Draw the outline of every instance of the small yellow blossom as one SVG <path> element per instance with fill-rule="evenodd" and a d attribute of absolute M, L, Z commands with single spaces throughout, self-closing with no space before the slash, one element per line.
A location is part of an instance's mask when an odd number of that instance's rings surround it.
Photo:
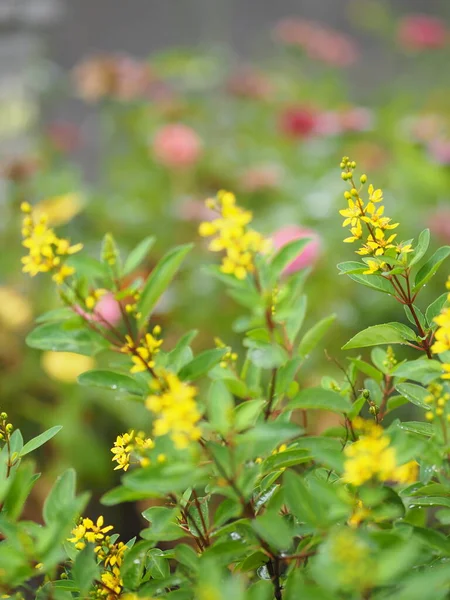
<path fill-rule="evenodd" d="M 23 272 L 27 273 L 31 276 L 35 276 L 39 273 L 44 272 L 55 272 L 53 278 L 57 284 L 62 284 L 66 278 L 75 272 L 73 268 L 61 263 L 61 258 L 78 252 L 83 248 L 82 244 L 70 245 L 68 239 L 58 238 L 53 229 L 48 226 L 48 219 L 45 214 L 41 214 L 39 218 L 34 215 L 29 205 L 24 202 L 22 209 L 25 214 L 22 226 L 22 234 L 24 238 L 22 244 L 28 251 L 28 255 L 22 258 Z"/>
<path fill-rule="evenodd" d="M 254 272 L 254 258 L 256 254 L 267 252 L 270 248 L 270 242 L 253 229 L 247 227 L 252 219 L 252 213 L 237 206 L 234 194 L 222 190 L 217 195 L 216 200 L 206 200 L 207 206 L 215 209 L 220 213 L 220 217 L 210 222 L 202 222 L 199 227 L 199 234 L 203 237 L 217 236 L 210 242 L 209 250 L 216 252 L 224 251 L 225 255 L 222 261 L 221 271 L 242 280 L 246 278 L 248 273 Z"/>
<path fill-rule="evenodd" d="M 143 340 L 141 340 L 140 345 L 136 346 L 136 345 L 129 335 L 126 335 L 126 344 L 122 347 L 121 351 L 128 354 L 131 354 L 131 358 L 133 365 L 130 370 L 131 373 L 143 372 L 149 369 L 153 369 L 155 365 L 154 356 L 160 351 L 160 347 L 163 343 L 163 339 L 157 339 L 157 337 L 161 331 L 160 327 L 156 326 L 151 333 L 146 333 Z"/>
<path fill-rule="evenodd" d="M 139 462 L 143 466 L 149 465 L 149 461 L 145 455 L 146 450 L 154 448 L 154 442 L 149 438 L 145 438 L 145 435 L 142 431 L 135 434 L 134 430 L 130 431 L 130 432 L 117 436 L 114 446 L 110 449 L 113 454 L 112 462 L 118 462 L 114 470 L 118 470 L 122 469 L 126 472 L 130 466 L 131 456 L 134 452 L 137 456 Z"/>
<path fill-rule="evenodd" d="M 176 447 L 180 449 L 186 448 L 190 441 L 198 440 L 200 436 L 200 431 L 198 424 L 201 416 L 196 404 L 195 397 L 197 392 L 196 388 L 187 383 L 182 381 L 172 372 L 162 370 L 158 372 L 159 380 L 154 387 L 157 393 L 150 395 L 146 401 L 146 407 L 157 416 L 153 424 L 153 433 L 156 437 L 169 434 Z"/>
<path fill-rule="evenodd" d="M 346 460 L 344 466 L 345 470 L 343 480 L 357 487 L 374 480 L 383 481 L 395 481 L 399 483 L 411 483 L 417 480 L 417 464 L 414 460 L 404 465 L 397 465 L 395 449 L 390 444 L 390 439 L 384 432 L 382 427 L 372 422 L 367 422 L 358 417 L 354 422 L 355 429 L 360 430 L 361 434 L 358 440 L 345 448 Z"/>
<path fill-rule="evenodd" d="M 73 537 L 68 539 L 68 541 L 74 544 L 77 549 L 83 549 L 87 543 L 92 543 L 97 544 L 105 539 L 105 534 L 112 530 L 114 526 L 104 526 L 104 520 L 103 516 L 99 516 L 95 524 L 90 518 L 80 518 L 78 525 L 71 532 Z"/>

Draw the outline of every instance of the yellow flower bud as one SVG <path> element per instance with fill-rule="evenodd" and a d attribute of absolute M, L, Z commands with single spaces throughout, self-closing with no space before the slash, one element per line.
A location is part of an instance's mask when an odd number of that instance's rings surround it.
<path fill-rule="evenodd" d="M 27 202 L 22 202 L 20 206 L 20 210 L 24 213 L 31 213 L 32 209 L 31 205 Z"/>
<path fill-rule="evenodd" d="M 427 411 L 425 414 L 425 419 L 429 421 L 432 421 L 434 419 L 434 415 L 432 411 Z"/>

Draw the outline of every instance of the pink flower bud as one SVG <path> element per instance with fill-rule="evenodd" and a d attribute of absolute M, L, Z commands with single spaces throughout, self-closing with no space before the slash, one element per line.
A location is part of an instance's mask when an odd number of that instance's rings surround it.
<path fill-rule="evenodd" d="M 408 50 L 421 50 L 441 48 L 446 45 L 448 34 L 444 23 L 440 19 L 423 14 L 416 14 L 404 17 L 399 23 L 398 32 L 398 40 L 401 46 Z"/>
<path fill-rule="evenodd" d="M 284 274 L 288 275 L 307 267 L 314 266 L 319 258 L 321 249 L 321 240 L 319 234 L 315 231 L 311 229 L 294 225 L 289 225 L 278 230 L 273 234 L 272 238 L 275 248 L 278 250 L 290 242 L 307 237 L 312 238 L 299 254 L 284 270 Z"/>
<path fill-rule="evenodd" d="M 107 293 L 100 298 L 96 306 L 95 311 L 99 316 L 112 325 L 116 325 L 121 319 L 121 313 L 119 303 L 114 297 L 114 295 L 110 293 Z M 99 317 L 94 316 L 94 320 L 100 320 Z"/>
<path fill-rule="evenodd" d="M 191 128 L 182 124 L 170 124 L 162 127 L 156 132 L 153 142 L 153 151 L 156 161 L 165 166 L 172 169 L 176 169 L 192 167 L 200 158 L 202 151 L 202 141 L 196 132 Z"/>

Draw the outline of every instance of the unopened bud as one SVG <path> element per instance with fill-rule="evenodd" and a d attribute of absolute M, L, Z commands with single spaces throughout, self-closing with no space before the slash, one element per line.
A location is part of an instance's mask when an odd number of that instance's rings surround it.
<path fill-rule="evenodd" d="M 367 389 L 363 389 L 362 391 L 362 395 L 366 400 L 370 398 L 370 391 Z"/>
<path fill-rule="evenodd" d="M 361 184 L 365 184 L 367 181 L 367 176 L 366 174 L 362 174 L 360 178 L 360 180 Z"/>

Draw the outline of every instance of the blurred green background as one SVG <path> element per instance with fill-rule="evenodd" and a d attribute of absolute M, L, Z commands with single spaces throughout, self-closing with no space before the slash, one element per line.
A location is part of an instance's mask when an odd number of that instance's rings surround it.
<path fill-rule="evenodd" d="M 119 478 L 112 470 L 110 448 L 117 434 L 139 423 L 142 408 L 125 398 L 77 387 L 75 374 L 92 363 L 70 357 L 57 357 L 26 348 L 25 339 L 37 315 L 59 304 L 54 288 L 44 276 L 30 280 L 20 272 L 20 202 L 25 199 L 35 204 L 50 199 L 50 216 L 73 241 L 83 241 L 86 254 L 98 255 L 102 234 L 112 232 L 125 252 L 147 235 L 158 238 L 143 276 L 172 245 L 193 240 L 197 243 L 186 267 L 159 305 L 153 322 L 162 326 L 167 348 L 188 328 L 200 328 L 195 348 L 212 347 L 216 335 L 241 352 L 238 317 L 243 313 L 203 267 L 216 261 L 197 234 L 199 221 L 209 217 L 202 202 L 222 187 L 236 192 L 240 203 L 254 212 L 255 226 L 268 236 L 287 237 L 286 226 L 318 236 L 321 251 L 304 255 L 304 264 L 309 265 L 307 326 L 335 311 L 338 321 L 326 344 L 328 353 L 342 363 L 346 359 L 340 348 L 357 330 L 384 320 L 405 320 L 401 306 L 337 275 L 336 263 L 353 259 L 353 248 L 342 243 L 344 235 L 338 210 L 345 205 L 339 163 L 343 154 L 353 157 L 375 185 L 384 189 L 386 213 L 400 223 L 398 239 L 416 238 L 426 225 L 432 229 L 434 247 L 450 241 L 450 72 L 450 7 L 447 1 L 406 2 L 365 0 L 341 1 L 232 1 L 137 2 L 30 0 L 19 3 L 6 0 L 0 16 L 0 171 L 1 256 L 0 261 L 0 405 L 29 436 L 54 423 L 65 427 L 41 456 L 46 474 L 37 488 L 29 514 L 39 519 L 39 508 L 51 479 L 69 464 L 79 471 L 80 486 L 94 490 L 94 501 Z M 315 352 L 300 379 L 303 386 L 337 370 L 320 350 Z M 432 280 L 422 301 L 424 306 L 443 291 L 445 272 Z"/>

